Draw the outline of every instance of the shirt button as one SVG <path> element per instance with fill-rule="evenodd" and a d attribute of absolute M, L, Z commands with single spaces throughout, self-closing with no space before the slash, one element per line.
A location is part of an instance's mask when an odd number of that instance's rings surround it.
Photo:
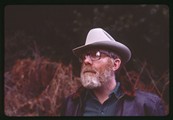
<path fill-rule="evenodd" d="M 104 111 L 101 111 L 102 116 L 104 113 Z"/>

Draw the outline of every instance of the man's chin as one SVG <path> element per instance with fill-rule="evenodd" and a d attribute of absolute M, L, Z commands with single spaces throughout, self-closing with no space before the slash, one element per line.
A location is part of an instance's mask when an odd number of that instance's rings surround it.
<path fill-rule="evenodd" d="M 85 76 L 85 75 L 81 77 L 81 80 L 82 84 L 85 88 L 92 89 L 99 87 L 101 84 L 100 84 L 98 79 L 96 78 L 98 77 L 92 76 Z M 89 81 L 87 82 L 84 81 Z"/>
<path fill-rule="evenodd" d="M 100 87 L 100 85 L 83 85 L 85 88 L 90 89 L 95 89 Z"/>

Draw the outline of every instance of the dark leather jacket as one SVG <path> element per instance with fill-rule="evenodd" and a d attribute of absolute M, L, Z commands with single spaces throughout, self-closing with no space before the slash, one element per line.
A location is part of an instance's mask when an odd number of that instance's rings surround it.
<path fill-rule="evenodd" d="M 115 112 L 115 116 L 164 116 L 165 114 L 162 101 L 161 100 L 158 96 L 151 93 L 148 93 L 143 91 L 137 90 L 134 97 L 129 96 L 125 94 L 122 94 L 119 98 L 117 102 L 117 108 Z M 83 88 L 83 90 L 81 90 L 78 92 L 68 97 L 65 101 L 61 108 L 62 112 L 61 115 L 64 116 L 82 116 L 84 111 L 85 104 L 85 100 L 87 95 L 87 90 Z"/>

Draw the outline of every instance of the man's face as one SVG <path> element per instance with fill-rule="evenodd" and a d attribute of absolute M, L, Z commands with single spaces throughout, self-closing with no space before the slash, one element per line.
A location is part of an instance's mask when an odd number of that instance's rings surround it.
<path fill-rule="evenodd" d="M 107 56 L 104 56 L 102 57 L 98 60 L 92 61 L 90 57 L 89 56 L 85 58 L 82 63 L 81 74 L 81 82 L 84 87 L 91 89 L 95 88 L 100 87 L 104 84 L 109 80 L 113 78 L 112 77 L 114 74 L 114 72 L 112 68 L 113 68 L 114 64 L 113 59 Z"/>

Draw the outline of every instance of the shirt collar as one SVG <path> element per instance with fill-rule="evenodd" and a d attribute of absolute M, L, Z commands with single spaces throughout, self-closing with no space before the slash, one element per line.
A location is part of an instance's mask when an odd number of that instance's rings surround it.
<path fill-rule="evenodd" d="M 117 98 L 121 97 L 123 94 L 120 88 L 120 82 L 117 82 L 115 88 L 113 90 L 109 95 L 109 97 L 114 96 Z M 93 94 L 92 90 L 89 90 L 88 92 L 90 96 L 96 99 L 97 99 L 95 95 Z"/>
<path fill-rule="evenodd" d="M 109 97 L 111 97 L 113 95 L 117 98 L 119 98 L 122 94 L 121 90 L 120 89 L 120 82 L 117 82 L 116 86 L 115 87 L 111 93 L 110 93 Z"/>

